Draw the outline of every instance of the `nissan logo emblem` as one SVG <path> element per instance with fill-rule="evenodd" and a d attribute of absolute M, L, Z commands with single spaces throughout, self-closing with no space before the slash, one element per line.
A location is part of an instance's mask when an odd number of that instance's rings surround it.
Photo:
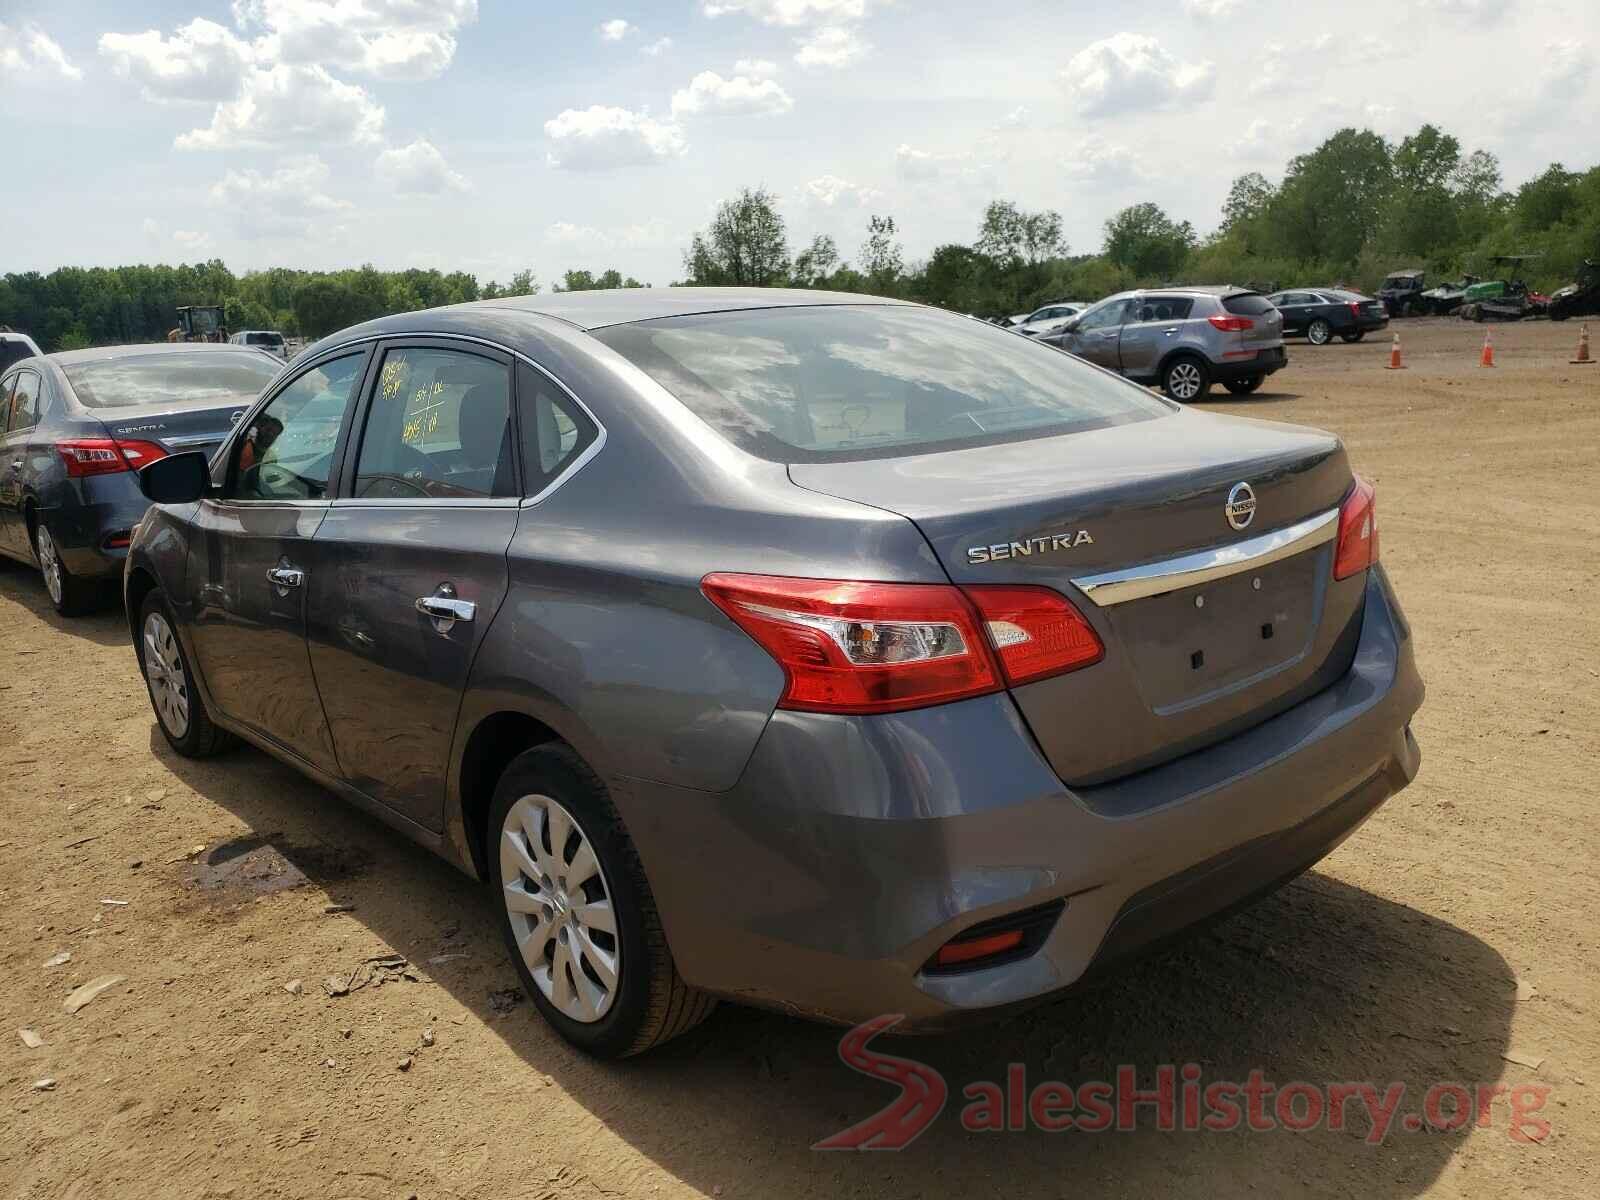
<path fill-rule="evenodd" d="M 1230 490 L 1225 507 L 1225 514 L 1230 525 L 1234 530 L 1243 530 L 1251 524 L 1256 510 L 1256 498 L 1253 490 L 1247 482 L 1239 482 Z"/>

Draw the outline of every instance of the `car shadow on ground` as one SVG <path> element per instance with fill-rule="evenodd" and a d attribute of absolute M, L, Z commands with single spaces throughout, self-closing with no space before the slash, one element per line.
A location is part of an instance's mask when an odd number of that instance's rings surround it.
<path fill-rule="evenodd" d="M 82 617 L 61 617 L 51 603 L 38 569 L 8 558 L 0 558 L 0 594 L 27 609 L 43 622 L 59 632 L 104 646 L 129 643 L 129 634 L 120 605 L 120 598 L 114 585 L 108 584 L 102 589 L 96 607 Z"/>
<path fill-rule="evenodd" d="M 873 1047 L 933 1066 L 948 1084 L 948 1102 L 926 1133 L 899 1154 L 822 1153 L 812 1144 L 868 1117 L 895 1098 L 895 1087 L 848 1070 L 838 1058 L 840 1030 L 724 1004 L 704 1026 L 645 1057 L 620 1064 L 597 1063 L 569 1049 L 524 1001 L 508 1014 L 495 1010 L 490 993 L 516 986 L 486 889 L 271 759 L 248 748 L 203 763 L 176 758 L 152 726 L 151 749 L 184 782 L 240 819 L 332 897 L 355 906 L 350 915 L 396 951 L 423 965 L 443 949 L 461 955 L 423 970 L 528 1063 L 664 1170 L 705 1192 L 779 1197 L 869 1191 L 909 1195 L 1110 1193 L 1164 1195 L 1182 1180 L 1205 1181 L 1206 1191 L 1414 1197 L 1442 1173 L 1468 1133 L 1404 1129 L 1404 1115 L 1423 1112 L 1423 1095 L 1434 1082 L 1488 1083 L 1500 1079 L 1516 986 L 1512 971 L 1492 948 L 1441 919 L 1313 872 L 1244 912 L 1158 956 L 1137 962 L 1099 986 L 997 1024 L 937 1037 L 879 1040 Z M 985 1080 L 1005 1088 L 1008 1063 L 1022 1063 L 1029 1092 L 1041 1082 L 1113 1082 L 1122 1063 L 1135 1067 L 1140 1088 L 1154 1088 L 1160 1064 L 1198 1064 L 1203 1084 L 1247 1081 L 1258 1068 L 1270 1083 L 1405 1085 L 1399 1112 L 1383 1145 L 1369 1145 L 1363 1108 L 1351 1103 L 1345 1130 L 1193 1132 L 1161 1130 L 1150 1105 L 1137 1109 L 1137 1128 L 1123 1133 L 970 1132 L 963 1127 L 964 1087 Z M 1510 1136 L 1505 1100 L 1492 1110 L 1496 1136 Z"/>
<path fill-rule="evenodd" d="M 1198 404 L 1214 404 L 1222 407 L 1267 402 L 1278 402 L 1298 400 L 1302 396 L 1295 392 L 1263 389 L 1251 394 L 1236 395 L 1221 389 L 1215 389 L 1202 400 L 1194 402 Z"/>

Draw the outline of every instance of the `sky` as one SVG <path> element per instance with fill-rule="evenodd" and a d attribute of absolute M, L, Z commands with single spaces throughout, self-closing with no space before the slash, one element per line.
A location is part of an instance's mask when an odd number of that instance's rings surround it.
<path fill-rule="evenodd" d="M 947 241 L 974 241 L 985 203 L 996 197 L 1059 211 L 1073 252 L 1098 251 L 1105 219 L 1122 206 L 1150 199 L 1203 233 L 1214 228 L 1231 178 L 1256 169 L 1277 180 L 1287 160 L 1343 125 L 1367 126 L 1396 140 L 1427 120 L 1499 157 L 1509 186 L 1557 161 L 1582 169 L 1599 158 L 1600 32 L 1592 0 L 1342 0 L 1336 7 L 1222 0 L 937 2 L 933 0 L 571 0 L 0 0 L 0 108 L 8 131 L 0 271 L 221 258 L 236 271 L 269 267 L 435 267 L 504 280 L 528 267 L 547 285 L 568 268 L 613 268 L 660 286 L 681 277 L 684 245 L 741 186 L 765 186 L 777 195 L 795 248 L 825 232 L 853 259 L 873 212 L 895 217 L 909 262 Z"/>

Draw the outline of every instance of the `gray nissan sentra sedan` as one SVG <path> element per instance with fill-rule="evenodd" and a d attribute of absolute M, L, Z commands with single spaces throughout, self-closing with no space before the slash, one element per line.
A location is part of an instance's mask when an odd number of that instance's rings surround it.
<path fill-rule="evenodd" d="M 179 754 L 205 756 L 240 738 L 276 755 L 491 885 L 511 958 L 542 1014 L 570 1041 L 598 1055 L 634 1054 L 694 1026 L 720 996 L 842 1022 L 901 1012 L 910 1028 L 933 1028 L 1045 998 L 1181 928 L 1269 891 L 1315 863 L 1415 774 L 1420 756 L 1408 724 L 1423 698 L 1407 625 L 1378 558 L 1375 498 L 1330 433 L 1188 410 L 1075 358 L 977 321 L 882 299 L 812 292 L 662 289 L 519 297 L 388 317 L 331 336 L 298 357 L 213 456 L 171 455 L 140 472 L 153 506 L 135 535 L 124 582 L 130 628 L 162 731 Z"/>

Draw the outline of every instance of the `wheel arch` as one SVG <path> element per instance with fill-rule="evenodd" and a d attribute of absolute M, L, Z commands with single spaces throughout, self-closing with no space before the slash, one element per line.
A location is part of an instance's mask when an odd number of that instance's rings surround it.
<path fill-rule="evenodd" d="M 135 650 L 142 667 L 143 655 L 139 634 L 139 613 L 147 596 L 160 587 L 159 582 L 152 571 L 141 565 L 135 565 L 129 568 L 124 588 L 124 615 Z"/>

